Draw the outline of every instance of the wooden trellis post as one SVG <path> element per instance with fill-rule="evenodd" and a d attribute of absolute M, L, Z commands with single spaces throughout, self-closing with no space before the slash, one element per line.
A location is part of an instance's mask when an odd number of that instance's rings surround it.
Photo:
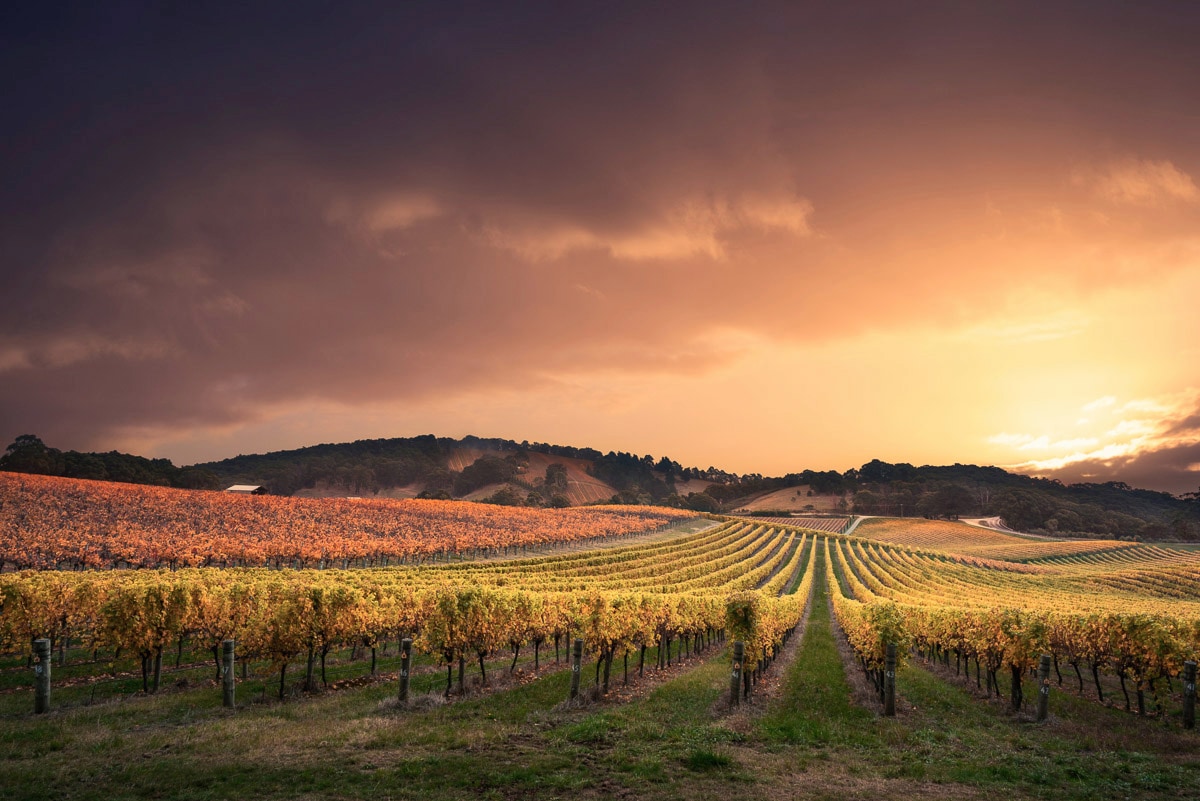
<path fill-rule="evenodd" d="M 584 644 L 582 639 L 576 638 L 573 643 L 571 677 L 570 699 L 574 699 L 578 696 L 580 683 L 583 646 Z"/>
<path fill-rule="evenodd" d="M 895 684 L 897 659 L 896 646 L 893 642 L 886 645 L 885 660 L 884 687 L 884 715 L 890 717 L 895 716 Z"/>
<path fill-rule="evenodd" d="M 404 638 L 401 642 L 401 663 L 399 679 L 399 687 L 398 698 L 400 702 L 407 702 L 409 693 L 412 638 Z"/>
<path fill-rule="evenodd" d="M 35 682 L 35 714 L 47 713 L 50 709 L 51 667 L 51 643 L 49 639 L 38 639 L 33 642 L 34 656 Z"/>
<path fill-rule="evenodd" d="M 1184 727 L 1190 729 L 1195 726 L 1195 708 L 1197 663 L 1193 661 L 1186 661 L 1184 667 Z"/>
<path fill-rule="evenodd" d="M 730 702 L 731 706 L 738 706 L 740 702 L 741 684 L 741 680 L 744 658 L 744 643 L 741 641 L 735 641 L 733 645 L 733 650 L 732 665 L 730 683 Z"/>
<path fill-rule="evenodd" d="M 221 670 L 223 694 L 223 708 L 235 708 L 235 641 L 231 639 L 222 641 L 222 655 Z"/>
<path fill-rule="evenodd" d="M 1048 716 L 1048 706 L 1050 691 L 1050 682 L 1051 656 L 1047 654 L 1041 654 L 1038 672 L 1038 694 L 1037 721 L 1041 722 L 1046 720 Z"/>

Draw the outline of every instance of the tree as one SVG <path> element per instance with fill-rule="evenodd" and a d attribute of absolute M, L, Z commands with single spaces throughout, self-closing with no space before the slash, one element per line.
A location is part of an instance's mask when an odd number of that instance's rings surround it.
<path fill-rule="evenodd" d="M 915 470 L 911 464 L 903 463 L 893 465 L 874 458 L 874 460 L 862 466 L 858 472 L 858 480 L 867 483 L 887 483 L 900 480 L 908 480 Z"/>
<path fill-rule="evenodd" d="M 553 463 L 546 468 L 544 484 L 550 495 L 557 493 L 565 493 L 568 488 L 568 472 L 566 466 L 560 463 Z"/>
<path fill-rule="evenodd" d="M 47 475 L 57 475 L 60 471 L 60 452 L 54 449 L 47 448 L 40 438 L 34 435 L 27 434 L 18 436 L 8 447 L 0 461 L 0 469 L 16 472 L 32 473 Z"/>
<path fill-rule="evenodd" d="M 1021 490 L 1008 490 L 994 499 L 992 507 L 992 511 L 1003 519 L 1008 527 L 1021 531 L 1044 528 L 1046 520 L 1054 513 L 1053 505 L 1037 493 Z"/>
<path fill-rule="evenodd" d="M 1053 532 L 1065 533 L 1068 532 L 1081 532 L 1084 528 L 1082 519 L 1077 513 L 1065 508 L 1060 508 L 1054 514 L 1046 523 L 1046 528 Z"/>
<path fill-rule="evenodd" d="M 880 502 L 878 495 L 868 490 L 860 490 L 853 496 L 853 508 L 856 513 L 863 514 L 872 514 L 878 511 L 878 507 Z"/>
<path fill-rule="evenodd" d="M 461 497 L 488 485 L 507 482 L 516 474 L 516 467 L 512 461 L 486 455 L 479 458 L 472 464 L 465 468 L 454 482 L 454 495 Z"/>
<path fill-rule="evenodd" d="M 525 501 L 512 487 L 505 486 L 483 500 L 484 503 L 506 506 L 519 506 L 524 505 Z"/>
<path fill-rule="evenodd" d="M 975 495 L 969 489 L 957 484 L 944 484 L 934 492 L 922 497 L 918 504 L 918 511 L 927 517 L 937 517 L 956 518 L 961 515 L 970 513 L 975 507 L 976 501 Z"/>
<path fill-rule="evenodd" d="M 711 494 L 705 493 L 697 493 L 693 492 L 688 495 L 684 502 L 685 507 L 694 511 L 703 512 L 715 513 L 720 511 L 720 504 Z"/>
<path fill-rule="evenodd" d="M 659 460 L 654 469 L 658 472 L 663 474 L 669 479 L 683 472 L 683 469 L 679 463 L 669 459 L 665 456 Z"/>

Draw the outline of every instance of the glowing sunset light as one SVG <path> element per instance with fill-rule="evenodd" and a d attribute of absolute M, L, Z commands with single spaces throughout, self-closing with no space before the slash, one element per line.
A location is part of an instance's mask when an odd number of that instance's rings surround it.
<path fill-rule="evenodd" d="M 0 261 L 0 447 L 29 432 L 60 448 L 132 451 L 185 464 L 247 453 L 374 437 L 472 434 L 664 455 L 685 464 L 775 475 L 806 468 L 844 470 L 870 461 L 991 464 L 1068 481 L 1121 481 L 1182 494 L 1200 487 L 1200 251 L 1200 8 L 1189 4 L 1011 3 L 912 8 L 886 4 L 761 3 L 752 10 L 631 4 L 596 8 L 397 5 L 372 22 L 291 8 L 286 32 L 272 9 L 241 10 L 235 26 L 219 8 L 195 8 L 180 16 L 96 8 L 14 11 L 0 36 L 12 81 L 6 82 Z"/>
<path fill-rule="evenodd" d="M 1029 459 L 1008 465 L 1015 470 L 1038 474 L 1060 474 L 1076 480 L 1094 480 L 1122 474 L 1145 460 L 1152 460 L 1176 451 L 1184 458 L 1200 446 L 1200 428 L 1195 413 L 1200 397 L 1194 392 L 1185 392 L 1174 398 L 1134 400 L 1122 403 L 1110 395 L 1080 407 L 1091 416 L 1076 421 L 1079 428 L 1095 432 L 1094 436 L 1051 442 L 1047 435 L 1035 436 L 1028 434 L 998 434 L 988 439 L 990 443 L 1030 453 Z M 1184 475 L 1194 470 L 1194 464 L 1184 463 L 1175 468 Z"/>

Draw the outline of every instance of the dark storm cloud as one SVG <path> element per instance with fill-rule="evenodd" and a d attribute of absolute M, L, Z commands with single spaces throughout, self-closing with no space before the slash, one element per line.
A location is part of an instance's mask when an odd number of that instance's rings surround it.
<path fill-rule="evenodd" d="M 1187 417 L 1171 427 L 1168 434 L 1173 436 L 1194 435 L 1200 435 L 1200 412 Z"/>
<path fill-rule="evenodd" d="M 87 447 L 124 428 L 214 425 L 253 419 L 275 405 L 315 398 L 351 402 L 428 396 L 473 387 L 529 385 L 561 370 L 699 371 L 728 356 L 702 339 L 712 320 L 779 339 L 822 337 L 931 313 L 892 302 L 898 289 L 956 298 L 937 315 L 989 295 L 950 268 L 912 269 L 911 239 L 957 219 L 964 181 L 1009 171 L 978 156 L 1004 146 L 1066 163 L 1073 132 L 1100 121 L 1114 150 L 1169 151 L 1186 133 L 1180 99 L 1200 96 L 1192 10 L 1176 3 L 1141 11 L 1117 2 L 968 8 L 949 2 L 902 15 L 894 5 L 701 5 L 401 4 L 381 9 L 294 3 L 229 10 L 211 4 L 50 6 L 6 13 L 0 48 L 5 83 L 0 228 L 5 311 L 0 320 L 0 435 L 34 431 L 65 447 Z M 934 188 L 945 208 L 910 212 L 914 174 Z M 980 260 L 974 270 L 1000 278 L 1010 268 Z M 848 296 L 864 311 L 858 322 L 841 314 Z M 882 243 L 868 251 L 846 250 L 856 238 Z M 937 258 L 952 262 L 960 245 L 946 243 Z"/>
<path fill-rule="evenodd" d="M 1136 487 L 1147 487 L 1179 494 L 1197 492 L 1200 487 L 1200 410 L 1193 400 L 1156 421 L 1146 420 L 1150 425 L 1133 444 L 1132 452 L 1124 455 L 1101 458 L 1087 458 L 1072 462 L 1059 469 L 1050 471 L 1022 470 L 1061 480 L 1065 483 L 1121 481 Z"/>
<path fill-rule="evenodd" d="M 1165 444 L 1130 456 L 1104 460 L 1087 460 L 1074 463 L 1060 470 L 1046 473 L 1046 477 L 1059 479 L 1065 483 L 1121 481 L 1135 487 L 1148 487 L 1179 494 L 1197 492 L 1200 488 L 1200 442 L 1186 442 L 1174 444 Z"/>

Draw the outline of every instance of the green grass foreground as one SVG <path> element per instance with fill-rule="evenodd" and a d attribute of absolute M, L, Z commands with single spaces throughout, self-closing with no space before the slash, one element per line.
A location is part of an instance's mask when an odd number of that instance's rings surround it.
<path fill-rule="evenodd" d="M 6 799 L 291 799 L 644 798 L 652 799 L 815 798 L 1175 799 L 1200 797 L 1200 733 L 1182 731 L 1177 720 L 1145 719 L 1056 692 L 1049 723 L 1028 723 L 916 663 L 899 672 L 900 715 L 883 720 L 872 705 L 857 705 L 833 634 L 823 581 L 817 581 L 811 618 L 793 661 L 777 663 L 779 691 L 730 715 L 723 702 L 728 680 L 728 654 L 714 647 L 669 679 L 631 698 L 568 709 L 569 672 L 561 670 L 479 697 L 440 705 L 431 693 L 404 710 L 392 703 L 394 683 L 371 684 L 278 703 L 246 703 L 234 712 L 221 709 L 219 689 L 198 687 L 55 711 L 47 715 L 9 713 L 0 718 L 0 783 Z M 618 659 L 613 680 L 619 689 L 622 676 Z"/>

